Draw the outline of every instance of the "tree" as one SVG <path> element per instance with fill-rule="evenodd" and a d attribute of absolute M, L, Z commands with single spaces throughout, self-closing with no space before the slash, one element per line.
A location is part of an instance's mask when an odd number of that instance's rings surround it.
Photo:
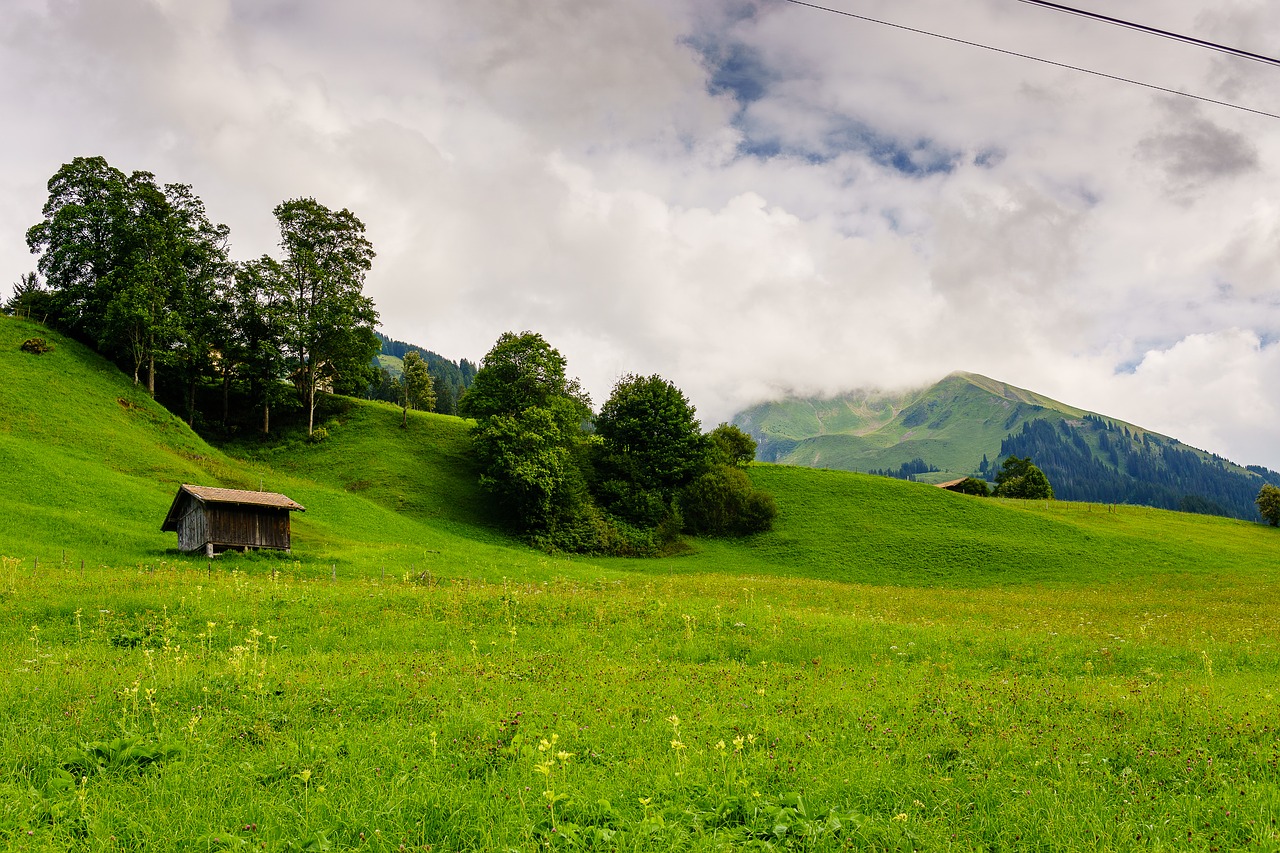
<path fill-rule="evenodd" d="M 524 534 L 551 547 L 562 547 L 555 532 L 575 529 L 578 518 L 592 511 L 584 474 L 586 437 L 581 426 L 590 416 L 590 403 L 576 381 L 565 378 L 565 358 L 536 333 L 503 333 L 483 360 L 470 388 L 459 400 L 459 412 L 478 420 L 473 432 L 473 448 L 482 469 L 481 484 L 496 497 L 508 520 Z M 591 550 L 586 544 L 576 539 L 575 550 Z"/>
<path fill-rule="evenodd" d="M 110 291 L 103 286 L 113 271 L 121 266 L 123 253 L 122 226 L 128 219 L 127 177 L 101 157 L 79 157 L 61 167 L 48 181 L 48 198 L 42 210 L 43 220 L 27 230 L 26 240 L 31 252 L 40 254 L 38 266 L 52 294 L 53 322 L 71 333 L 96 344 L 101 337 Z"/>
<path fill-rule="evenodd" d="M 20 276 L 13 286 L 12 294 L 2 307 L 5 313 L 14 316 L 31 318 L 38 315 L 43 316 L 48 313 L 49 304 L 48 299 L 49 293 L 42 285 L 36 272 L 30 272 Z"/>
<path fill-rule="evenodd" d="M 410 408 L 427 410 L 431 410 L 435 402 L 433 383 L 426 364 L 417 350 L 408 352 L 404 357 L 400 387 L 404 411 L 403 415 L 402 426 L 407 428 L 407 413 Z"/>
<path fill-rule="evenodd" d="M 777 508 L 772 496 L 753 487 L 747 476 L 740 468 L 727 465 L 719 465 L 699 476 L 681 492 L 680 503 L 685 529 L 691 533 L 716 536 L 733 535 L 747 535 L 768 530 L 777 514 Z"/>
<path fill-rule="evenodd" d="M 606 462 L 616 476 L 620 476 L 646 490 L 657 491 L 668 503 L 676 490 L 685 485 L 707 465 L 711 444 L 702 434 L 696 418 L 696 410 L 677 387 L 657 375 L 645 377 L 629 375 L 620 379 L 595 420 L 596 433 L 601 437 Z"/>
<path fill-rule="evenodd" d="M 381 347 L 373 331 L 378 315 L 371 299 L 363 295 L 363 285 L 375 254 L 362 222 L 348 210 L 332 211 L 312 198 L 289 200 L 277 206 L 274 212 L 281 230 L 281 246 L 285 256 L 281 269 L 289 290 L 289 322 L 287 338 L 294 383 L 308 412 L 308 436 L 313 432 L 317 392 L 343 381 L 367 375 L 370 362 Z"/>
<path fill-rule="evenodd" d="M 1054 495 L 1052 487 L 1044 473 L 1032 463 L 1030 457 L 1020 458 L 1016 456 L 1010 456 L 1003 461 L 1000 471 L 996 475 L 997 486 L 993 494 L 997 497 L 1024 499 L 1052 499 Z"/>
<path fill-rule="evenodd" d="M 228 256 L 229 230 L 226 225 L 216 225 L 209 220 L 202 200 L 186 184 L 168 184 L 163 188 L 168 207 L 170 306 L 180 319 L 172 331 L 172 357 L 180 372 L 188 421 L 195 423 L 197 387 L 203 380 L 217 376 L 220 369 L 223 382 L 225 423 L 230 367 L 225 356 L 234 336 L 231 287 L 235 269 Z"/>
<path fill-rule="evenodd" d="M 590 417 L 590 401 L 575 379 L 566 378 L 566 359 L 539 334 L 527 331 L 519 333 L 507 332 L 502 334 L 483 360 L 470 385 L 458 400 L 458 414 L 479 420 L 496 415 L 514 415 L 529 407 L 546 407 L 555 397 L 577 402 L 576 423 Z"/>
<path fill-rule="evenodd" d="M 1272 526 L 1280 526 L 1280 489 L 1269 483 L 1262 486 L 1257 496 L 1256 501 L 1261 516 Z"/>
<path fill-rule="evenodd" d="M 753 437 L 736 426 L 721 422 L 708 436 L 710 440 L 713 450 L 723 464 L 739 467 L 745 467 L 754 461 L 757 447 L 757 442 Z"/>
<path fill-rule="evenodd" d="M 991 496 L 991 490 L 986 481 L 973 477 L 968 477 L 948 489 L 957 493 L 983 497 Z"/>
<path fill-rule="evenodd" d="M 43 209 L 44 219 L 26 233 L 30 249 L 41 254 L 38 264 L 46 279 L 53 322 L 131 367 L 136 385 L 145 365 L 148 389 L 154 397 L 157 364 L 169 361 L 179 364 L 186 374 L 188 414 L 194 414 L 194 384 L 208 372 L 213 341 L 209 330 L 217 325 L 218 286 L 226 277 L 227 228 L 209 222 L 202 203 L 188 185 L 171 184 L 161 188 L 151 173 L 138 170 L 127 176 L 100 157 L 78 158 L 60 168 L 49 181 L 49 197 Z"/>
<path fill-rule="evenodd" d="M 262 408 L 262 434 L 269 434 L 271 409 L 282 400 L 286 370 L 286 345 L 289 315 L 288 306 L 289 289 L 280 264 L 267 255 L 256 260 L 242 263 L 235 268 L 230 292 L 233 333 L 227 355 L 235 364 L 235 369 L 248 383 L 251 403 Z"/>
<path fill-rule="evenodd" d="M 497 497 L 504 514 L 521 532 L 533 534 L 546 532 L 557 520 L 569 515 L 575 492 L 575 472 L 572 449 L 563 432 L 561 421 L 549 407 L 530 407 L 511 415 L 500 414 L 485 418 L 473 432 L 473 446 L 482 463 L 481 485 Z"/>

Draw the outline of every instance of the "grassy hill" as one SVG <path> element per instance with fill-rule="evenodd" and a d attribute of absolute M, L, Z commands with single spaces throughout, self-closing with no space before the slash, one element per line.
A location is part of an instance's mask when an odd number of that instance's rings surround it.
<path fill-rule="evenodd" d="M 328 440 L 312 445 L 293 433 L 212 448 L 87 349 L 19 320 L 0 320 L 0 655 L 0 846 L 17 850 L 565 850 L 1280 849 L 1280 711 L 1274 696 L 1280 672 L 1279 531 L 1256 524 L 1135 507 L 979 500 L 914 483 L 837 471 L 757 464 L 749 476 L 775 494 L 781 511 L 775 531 L 745 540 L 696 541 L 691 555 L 667 560 L 569 560 L 527 550 L 490 525 L 468 456 L 466 421 L 400 410 L 382 404 L 338 400 L 324 414 Z M 185 558 L 159 526 L 180 481 L 283 491 L 308 507 L 295 518 L 294 553 Z M 35 334 L 54 341 L 55 352 L 35 357 L 17 348 Z"/>
<path fill-rule="evenodd" d="M 181 482 L 283 492 L 308 509 L 294 516 L 294 559 L 315 567 L 369 573 L 390 569 L 477 574 L 504 554 L 514 553 L 516 568 L 530 561 L 526 550 L 486 525 L 475 476 L 465 457 L 466 425 L 456 418 L 412 412 L 408 429 L 399 429 L 399 411 L 388 405 L 353 401 L 330 422 L 335 436 L 330 444 L 310 445 L 291 435 L 274 444 L 243 443 L 236 458 L 207 444 L 104 359 L 79 344 L 24 321 L 0 317 L 0 459 L 5 460 L 5 488 L 0 491 L 0 553 L 50 563 L 62 560 L 121 565 L 192 559 L 179 556 L 174 535 L 161 533 L 159 527 Z M 55 351 L 37 356 L 20 351 L 21 342 L 36 335 L 52 341 Z M 268 553 L 247 559 L 272 560 Z"/>
<path fill-rule="evenodd" d="M 308 508 L 294 517 L 294 560 L 357 572 L 423 570 L 445 575 L 524 576 L 543 560 L 491 525 L 468 451 L 468 424 L 455 417 L 415 412 L 401 429 L 401 410 L 388 404 L 340 399 L 325 414 L 329 439 L 314 445 L 287 431 L 265 442 L 249 437 L 220 450 L 209 446 L 106 361 L 82 346 L 20 320 L 0 319 L 0 446 L 9 462 L 8 487 L 0 496 L 0 552 L 33 559 L 128 563 L 178 558 L 174 537 L 158 529 L 180 482 L 285 492 Z M 1256 525 L 1209 524 L 1190 516 L 1130 509 L 1119 514 L 1086 505 L 977 501 L 920 484 L 840 472 L 768 465 L 752 468 L 752 479 L 776 495 L 782 513 L 774 531 L 745 541 L 701 541 L 690 556 L 674 560 L 559 560 L 563 570 L 581 577 L 595 573 L 749 572 L 849 582 L 963 586 L 1073 580 L 1082 572 L 1114 578 L 1145 575 L 1153 564 L 1187 572 L 1261 570 L 1255 556 L 1266 531 Z M 55 342 L 55 351 L 38 357 L 19 351 L 20 342 L 38 334 Z"/>

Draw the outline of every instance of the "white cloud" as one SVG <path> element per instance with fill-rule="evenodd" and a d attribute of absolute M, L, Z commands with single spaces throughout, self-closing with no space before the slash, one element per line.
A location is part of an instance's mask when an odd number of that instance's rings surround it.
<path fill-rule="evenodd" d="M 0 21 L 0 95 L 10 127 L 0 146 L 0 287 L 34 266 L 21 235 L 38 217 L 47 177 L 73 156 L 103 154 L 115 165 L 193 184 L 244 259 L 274 248 L 273 206 L 297 194 L 353 209 L 366 223 L 379 256 L 369 283 L 388 333 L 455 357 L 479 358 L 503 330 L 536 329 L 561 348 L 600 402 L 620 374 L 660 372 L 683 387 L 708 421 L 786 389 L 823 394 L 858 386 L 914 386 L 956 369 L 974 370 L 1174 435 L 1235 459 L 1280 468 L 1274 434 L 1280 306 L 1274 275 L 1280 254 L 1280 134 L 1267 119 L 783 3 L 459 0 L 355 5 L 328 0 L 26 0 Z M 1266 109 L 1275 70 L 1017 3 L 871 0 L 856 12 Z M 1262 0 L 1233 0 L 1208 10 L 1187 0 L 1131 0 L 1125 16 L 1266 52 L 1280 34 L 1280 10 Z"/>

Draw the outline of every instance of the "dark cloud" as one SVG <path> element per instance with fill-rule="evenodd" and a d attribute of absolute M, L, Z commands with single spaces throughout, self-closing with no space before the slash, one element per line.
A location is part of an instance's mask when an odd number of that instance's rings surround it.
<path fill-rule="evenodd" d="M 1258 148 L 1244 133 L 1224 128 L 1201 116 L 1186 116 L 1176 124 L 1140 139 L 1136 149 L 1138 158 L 1156 165 L 1162 169 L 1176 190 L 1196 189 L 1208 183 L 1235 178 L 1257 171 L 1261 165 Z"/>

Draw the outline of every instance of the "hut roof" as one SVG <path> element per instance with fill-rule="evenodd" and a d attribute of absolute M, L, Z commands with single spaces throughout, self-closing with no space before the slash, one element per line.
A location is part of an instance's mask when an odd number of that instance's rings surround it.
<path fill-rule="evenodd" d="M 179 517 L 179 511 L 184 495 L 189 495 L 203 503 L 230 504 L 248 506 L 254 506 L 292 511 L 305 511 L 304 507 L 283 494 L 257 491 L 231 489 L 182 484 L 173 502 L 162 526 L 162 531 L 176 531 Z"/>
<path fill-rule="evenodd" d="M 950 490 L 964 482 L 969 477 L 964 477 L 953 480 L 936 484 L 938 488 Z"/>

